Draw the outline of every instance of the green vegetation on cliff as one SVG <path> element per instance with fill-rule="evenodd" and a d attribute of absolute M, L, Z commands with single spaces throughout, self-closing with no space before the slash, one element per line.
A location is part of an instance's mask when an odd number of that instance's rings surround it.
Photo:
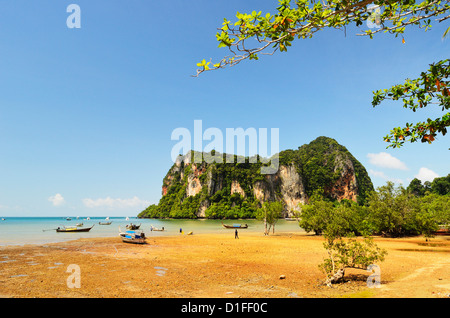
<path fill-rule="evenodd" d="M 208 154 L 202 154 L 202 164 L 187 164 L 181 160 L 179 167 L 175 163 L 164 178 L 163 187 L 167 191 L 160 200 L 158 205 L 152 205 L 140 213 L 138 217 L 163 218 L 198 218 L 199 210 L 204 207 L 204 217 L 214 219 L 228 218 L 232 219 L 243 218 L 253 218 L 258 208 L 258 201 L 253 197 L 252 186 L 254 182 L 264 180 L 264 178 L 260 173 L 262 162 L 250 163 L 247 157 L 244 163 L 237 163 L 236 157 L 233 163 L 206 163 L 205 158 Z M 194 176 L 201 185 L 201 190 L 194 195 L 187 195 L 187 188 L 193 184 L 188 182 L 188 178 Z M 237 181 L 244 192 L 245 196 L 236 193 L 230 194 L 233 181 Z M 194 152 L 190 152 L 193 159 Z M 192 170 L 195 165 L 195 172 Z"/>
<path fill-rule="evenodd" d="M 350 199 L 362 205 L 374 187 L 365 169 L 350 153 L 346 148 L 340 145 L 333 139 L 325 137 L 320 137 L 306 145 L 300 147 L 296 150 L 286 150 L 279 153 L 279 167 L 278 172 L 272 175 L 261 174 L 262 165 L 258 157 L 255 163 L 250 158 L 246 158 L 234 156 L 234 161 L 226 160 L 221 163 L 214 162 L 210 159 L 221 154 L 193 152 L 185 156 L 180 156 L 165 176 L 162 189 L 163 195 L 158 204 L 150 206 L 139 214 L 139 217 L 160 218 L 196 218 L 201 217 L 217 219 L 230 218 L 255 218 L 263 203 L 269 201 L 290 202 L 291 206 L 285 208 L 284 215 L 288 216 L 289 212 L 298 208 L 298 202 L 307 202 L 314 193 L 320 193 L 332 200 Z M 192 159 L 201 155 L 202 163 L 192 163 Z M 282 175 L 281 170 L 287 171 L 288 167 L 295 167 Z M 222 154 L 224 160 L 226 154 Z M 296 172 L 296 176 L 291 175 Z"/>
<path fill-rule="evenodd" d="M 343 164 L 346 160 L 350 160 L 353 166 L 356 179 L 358 199 L 358 203 L 363 204 L 370 193 L 374 188 L 365 168 L 345 147 L 339 144 L 336 140 L 323 136 L 316 139 L 307 145 L 300 146 L 297 151 L 289 150 L 280 153 L 280 165 L 287 165 L 291 163 L 296 164 L 298 171 L 303 178 L 306 194 L 310 197 L 316 192 L 320 192 L 326 197 L 333 199 L 331 191 L 331 186 L 335 184 L 342 175 Z"/>

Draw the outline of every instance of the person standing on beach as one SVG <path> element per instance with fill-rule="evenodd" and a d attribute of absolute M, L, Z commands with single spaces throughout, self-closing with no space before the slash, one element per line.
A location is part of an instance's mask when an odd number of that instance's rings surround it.
<path fill-rule="evenodd" d="M 235 233 L 235 239 L 239 239 L 238 235 L 238 231 L 236 228 Z"/>

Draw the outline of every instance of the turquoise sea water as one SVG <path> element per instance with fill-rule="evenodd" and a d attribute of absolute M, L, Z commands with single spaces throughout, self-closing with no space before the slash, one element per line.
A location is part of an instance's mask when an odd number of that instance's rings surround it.
<path fill-rule="evenodd" d="M 194 220 L 164 219 L 146 219 L 130 218 L 127 221 L 125 217 L 110 217 L 111 225 L 100 225 L 99 222 L 106 222 L 105 217 L 91 217 L 89 221 L 84 217 L 71 217 L 70 222 L 64 217 L 5 217 L 5 221 L 0 219 L 0 246 L 11 245 L 40 244 L 67 241 L 81 238 L 108 237 L 117 237 L 119 232 L 119 227 L 124 231 L 126 225 L 132 223 L 137 225 L 141 224 L 141 228 L 145 233 L 147 237 L 173 235 L 179 235 L 180 228 L 186 233 L 193 231 L 194 234 L 205 233 L 228 233 L 234 236 L 234 230 L 222 228 L 222 222 L 225 224 L 248 223 L 248 229 L 241 229 L 238 231 L 255 232 L 263 233 L 263 222 L 256 220 L 208 220 L 204 219 Z M 276 226 L 275 233 L 286 232 L 303 232 L 296 221 L 291 221 L 279 220 Z M 83 223 L 83 227 L 88 227 L 95 226 L 88 232 L 62 233 L 55 232 L 57 227 L 65 227 L 74 226 L 78 223 Z M 166 228 L 163 232 L 150 230 L 152 226 L 158 228 Z"/>

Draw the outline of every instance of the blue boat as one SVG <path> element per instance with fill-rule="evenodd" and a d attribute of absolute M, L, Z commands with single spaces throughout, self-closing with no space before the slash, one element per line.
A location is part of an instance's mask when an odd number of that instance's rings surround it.
<path fill-rule="evenodd" d="M 128 231 L 118 233 L 121 238 L 123 242 L 128 243 L 140 244 L 144 244 L 146 243 L 145 239 L 146 239 L 144 232 L 141 230 L 126 230 Z M 119 230 L 120 231 L 120 227 Z"/>

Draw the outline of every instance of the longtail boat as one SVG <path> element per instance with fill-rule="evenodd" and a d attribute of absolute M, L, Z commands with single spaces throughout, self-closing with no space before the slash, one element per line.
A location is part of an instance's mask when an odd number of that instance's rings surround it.
<path fill-rule="evenodd" d="M 75 227 L 63 227 L 61 228 L 59 227 L 55 230 L 58 232 L 87 232 L 91 230 L 94 226 L 93 224 L 90 228 L 82 228 L 74 226 Z"/>
<path fill-rule="evenodd" d="M 223 227 L 226 228 L 231 229 L 235 229 L 239 228 L 244 229 L 248 228 L 248 225 L 246 224 L 237 224 L 227 225 L 222 223 Z"/>
<path fill-rule="evenodd" d="M 436 235 L 450 235 L 450 226 L 448 225 L 439 225 L 439 229 L 432 234 Z"/>
<path fill-rule="evenodd" d="M 138 230 L 140 228 L 141 224 L 137 225 L 131 223 L 128 225 L 126 225 L 126 228 L 129 230 Z"/>
<path fill-rule="evenodd" d="M 144 244 L 146 243 L 145 238 L 146 240 L 145 235 L 143 231 L 141 230 L 128 230 L 122 233 L 119 226 L 119 235 L 121 238 L 123 242 L 127 243 L 140 244 Z"/>

